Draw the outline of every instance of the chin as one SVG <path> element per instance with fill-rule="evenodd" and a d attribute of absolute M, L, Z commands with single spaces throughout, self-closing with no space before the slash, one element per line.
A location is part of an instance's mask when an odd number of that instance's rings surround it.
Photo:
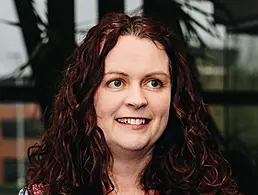
<path fill-rule="evenodd" d="M 144 150 L 148 148 L 148 144 L 147 142 L 145 143 L 135 143 L 136 142 L 129 144 L 130 143 L 125 144 L 121 144 L 121 147 L 126 150 L 129 151 L 139 151 Z"/>
<path fill-rule="evenodd" d="M 135 152 L 144 150 L 145 147 L 135 146 L 128 146 L 130 147 L 126 146 L 128 147 L 124 147 L 122 148 L 128 151 L 132 151 L 131 152 L 135 151 Z"/>

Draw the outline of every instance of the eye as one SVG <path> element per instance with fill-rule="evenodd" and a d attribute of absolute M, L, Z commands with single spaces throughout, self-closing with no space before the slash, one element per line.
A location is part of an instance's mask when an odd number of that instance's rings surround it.
<path fill-rule="evenodd" d="M 123 83 L 121 79 L 116 79 L 114 80 L 113 80 L 109 82 L 108 83 L 108 87 L 113 88 L 118 88 L 122 86 L 123 84 Z"/>
<path fill-rule="evenodd" d="M 150 81 L 146 84 L 149 86 L 153 88 L 158 88 L 162 87 L 162 82 L 161 81 L 157 79 L 154 79 Z"/>

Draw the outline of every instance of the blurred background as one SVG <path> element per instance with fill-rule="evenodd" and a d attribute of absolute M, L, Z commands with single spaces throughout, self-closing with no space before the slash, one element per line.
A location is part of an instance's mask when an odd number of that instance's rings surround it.
<path fill-rule="evenodd" d="M 58 83 L 58 77 L 64 66 L 64 62 L 78 43 L 83 39 L 89 28 L 96 24 L 103 15 L 109 12 L 124 12 L 130 15 L 140 15 L 144 14 L 154 19 L 161 21 L 171 28 L 184 43 L 188 62 L 198 73 L 198 81 L 202 90 L 205 101 L 209 105 L 210 117 L 210 129 L 218 141 L 223 152 L 232 165 L 233 174 L 242 192 L 248 195 L 258 194 L 258 172 L 257 168 L 258 156 L 258 41 L 258 1 L 251 0 L 157 0 L 22 0 L 0 0 L 0 7 L 0 195 L 17 194 L 17 190 L 25 184 L 27 148 L 39 139 L 47 125 L 47 120 L 51 106 L 51 100 L 55 92 L 55 87 Z"/>

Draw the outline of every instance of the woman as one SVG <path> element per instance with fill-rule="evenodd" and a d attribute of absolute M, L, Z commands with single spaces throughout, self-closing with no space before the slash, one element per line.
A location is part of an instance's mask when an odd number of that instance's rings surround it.
<path fill-rule="evenodd" d="M 193 74 L 179 50 L 180 46 L 174 35 L 158 23 L 142 17 L 131 17 L 120 13 L 118 14 L 109 14 L 90 30 L 83 42 L 76 50 L 65 73 L 58 93 L 55 99 L 50 127 L 44 136 L 40 145 L 32 147 L 29 154 L 29 158 L 31 165 L 27 174 L 27 185 L 25 189 L 31 194 L 78 194 L 101 195 L 105 194 L 116 195 L 192 194 L 238 194 L 237 186 L 231 177 L 229 166 L 227 162 L 220 153 L 205 124 L 206 109 L 202 99 L 198 93 Z"/>

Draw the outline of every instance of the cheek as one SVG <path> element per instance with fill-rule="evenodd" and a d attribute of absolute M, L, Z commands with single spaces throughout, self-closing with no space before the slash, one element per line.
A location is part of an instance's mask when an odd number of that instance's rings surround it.
<path fill-rule="evenodd" d="M 97 116 L 102 118 L 105 117 L 109 117 L 116 111 L 120 104 L 119 98 L 120 97 L 111 93 L 105 92 L 106 91 L 102 89 L 97 91 L 95 96 L 94 99 L 94 105 L 96 112 Z"/>
<path fill-rule="evenodd" d="M 105 107 L 105 103 L 103 103 L 107 100 L 105 100 L 105 96 L 103 96 L 103 90 L 99 89 L 98 89 L 95 94 L 94 97 L 94 106 L 98 119 L 101 117 L 102 119 L 102 116 L 106 110 Z"/>
<path fill-rule="evenodd" d="M 158 114 L 165 117 L 169 117 L 168 116 L 169 113 L 171 100 L 170 93 L 165 93 L 164 95 L 159 98 L 159 101 L 155 101 L 155 106 L 154 108 L 156 109 L 156 113 L 160 113 Z"/>
<path fill-rule="evenodd" d="M 168 98 L 163 99 L 163 101 L 159 101 L 159 102 L 156 107 L 157 111 L 155 112 L 159 113 L 160 121 L 160 130 L 162 135 L 168 123 L 169 118 L 170 104 L 170 97 L 166 97 Z"/>

